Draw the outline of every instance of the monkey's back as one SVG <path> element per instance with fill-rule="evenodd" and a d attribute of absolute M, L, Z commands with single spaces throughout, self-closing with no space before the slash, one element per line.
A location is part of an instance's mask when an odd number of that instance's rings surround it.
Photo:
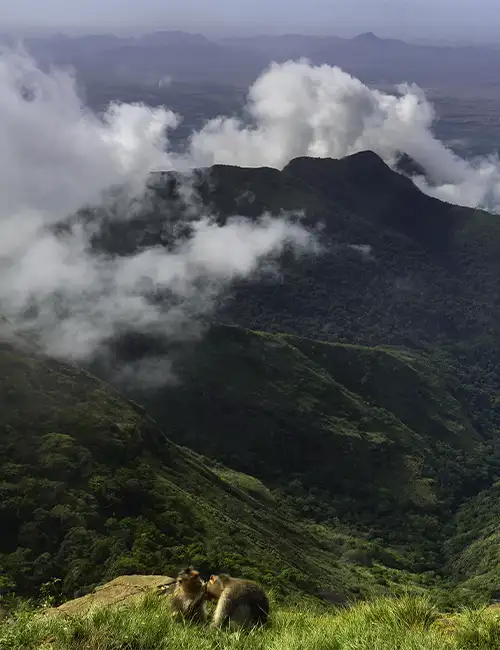
<path fill-rule="evenodd" d="M 243 625 L 263 625 L 267 623 L 269 615 L 269 601 L 267 596 L 262 587 L 256 583 L 248 580 L 233 580 L 226 588 L 225 598 L 227 599 L 227 608 L 226 612 L 228 617 Z"/>

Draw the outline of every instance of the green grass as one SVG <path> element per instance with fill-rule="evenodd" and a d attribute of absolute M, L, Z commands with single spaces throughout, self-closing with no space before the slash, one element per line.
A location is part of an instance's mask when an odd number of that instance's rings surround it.
<path fill-rule="evenodd" d="M 429 598 L 405 596 L 397 599 L 379 599 L 357 605 L 350 609 L 321 611 L 313 608 L 274 609 L 268 629 L 234 633 L 208 630 L 204 627 L 178 623 L 171 618 L 166 600 L 155 595 L 121 608 L 96 608 L 79 617 L 69 618 L 43 616 L 36 612 L 19 612 L 14 619 L 0 626 L 0 650 L 192 650 L 232 650 L 419 650 L 497 650 L 500 646 L 500 615 L 490 610 L 466 610 L 443 621 Z"/>
<path fill-rule="evenodd" d="M 214 470 L 217 475 L 224 481 L 248 493 L 257 499 L 267 501 L 273 503 L 276 501 L 271 491 L 259 480 L 252 476 L 251 476 L 225 468 Z"/>

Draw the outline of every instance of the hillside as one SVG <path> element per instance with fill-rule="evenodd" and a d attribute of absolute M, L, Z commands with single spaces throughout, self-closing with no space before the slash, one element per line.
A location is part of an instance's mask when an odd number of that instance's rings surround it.
<path fill-rule="evenodd" d="M 485 571 L 480 559 L 484 544 L 495 553 L 495 538 L 474 524 L 467 500 L 494 500 L 499 468 L 499 386 L 500 226 L 495 216 L 446 204 L 423 195 L 408 178 L 391 170 L 376 155 L 366 151 L 342 160 L 296 159 L 282 171 L 218 166 L 195 174 L 195 188 L 221 223 L 233 213 L 256 219 L 263 211 L 305 210 L 308 225 L 321 225 L 322 254 L 298 260 L 285 255 L 279 282 L 243 282 L 222 303 L 211 328 L 201 343 L 160 348 L 170 354 L 180 383 L 130 395 L 146 407 L 158 423 L 88 372 L 3 345 L 0 350 L 0 395 L 3 404 L 0 441 L 2 538 L 0 553 L 3 587 L 31 595 L 52 578 L 62 578 L 62 595 L 71 595 L 121 573 L 173 573 L 181 563 L 193 562 L 206 572 L 221 569 L 258 577 L 284 592 L 324 593 L 333 600 L 410 585 L 452 588 L 461 583 L 490 599 L 495 592 L 494 575 L 476 581 Z M 177 225 L 171 214 L 183 206 L 177 175 L 152 178 L 152 208 L 126 223 L 110 219 L 93 244 L 109 253 L 126 254 L 144 245 L 168 245 Z M 159 351 L 156 341 L 124 337 L 114 351 L 130 360 Z M 495 509 L 487 525 L 495 526 Z"/>
<path fill-rule="evenodd" d="M 327 592 L 328 597 L 342 600 L 371 590 L 383 592 L 388 584 L 421 579 L 391 568 L 383 569 L 384 559 L 380 546 L 340 524 L 322 528 L 293 517 L 285 502 L 269 492 L 258 480 L 213 464 L 187 449 L 174 445 L 140 408 L 82 369 L 46 359 L 3 343 L 0 347 L 0 398 L 2 405 L 0 425 L 0 523 L 2 534 L 0 545 L 1 592 L 13 590 L 19 595 L 36 596 L 40 588 L 48 582 L 63 597 L 84 593 L 95 584 L 126 573 L 176 573 L 180 566 L 193 562 L 205 573 L 224 570 L 257 577 L 283 594 Z M 377 570 L 364 567 L 355 559 L 356 553 L 381 555 Z M 349 552 L 353 557 L 348 564 L 341 559 Z"/>
<path fill-rule="evenodd" d="M 497 324 L 500 318 L 500 221 L 493 215 L 470 209 L 456 207 L 424 195 L 408 178 L 390 169 L 378 156 L 367 151 L 339 160 L 302 158 L 294 160 L 283 170 L 218 166 L 199 172 L 197 186 L 201 200 L 222 222 L 232 213 L 254 218 L 266 211 L 306 211 L 305 223 L 322 226 L 321 238 L 325 248 L 321 255 L 282 259 L 279 282 L 245 281 L 234 288 L 231 300 L 224 300 L 215 319 L 253 329 L 293 334 L 318 339 L 365 345 L 387 345 L 430 350 L 439 357 L 446 353 L 469 396 L 469 411 L 474 414 L 476 429 L 497 430 L 500 418 L 494 392 L 500 381 L 499 338 Z M 168 175 L 154 180 L 155 206 L 125 227 L 111 222 L 96 244 L 112 252 L 127 253 L 142 245 L 168 244 L 168 234 L 174 225 L 164 216 L 179 205 L 176 178 Z"/>
<path fill-rule="evenodd" d="M 391 170 L 373 153 L 363 152 L 341 160 L 301 159 L 293 161 L 282 171 L 216 167 L 211 170 L 210 179 L 215 187 L 205 199 L 222 218 L 233 212 L 253 216 L 265 210 L 304 209 L 310 224 L 323 223 L 324 253 L 313 258 L 284 260 L 279 283 L 244 282 L 234 291 L 233 300 L 224 304 L 217 316 L 225 322 L 261 330 L 282 332 L 324 340 L 366 345 L 386 345 L 428 350 L 440 357 L 446 353 L 466 392 L 470 389 L 469 411 L 474 414 L 476 427 L 493 433 L 500 422 L 500 415 L 494 393 L 500 383 L 499 332 L 497 326 L 500 316 L 500 222 L 496 216 L 479 211 L 453 206 L 423 195 L 409 179 Z M 241 198 L 250 187 L 254 195 L 249 205 Z"/>
<path fill-rule="evenodd" d="M 491 488 L 483 491 L 462 505 L 454 521 L 454 533 L 449 540 L 446 548 L 448 560 L 447 570 L 458 578 L 464 586 L 477 592 L 490 593 L 492 598 L 497 602 L 500 597 L 500 569 L 498 561 L 500 554 L 500 537 L 499 533 L 500 511 L 500 482 L 496 481 Z"/>
<path fill-rule="evenodd" d="M 418 571 L 443 569 L 442 545 L 445 525 L 460 501 L 488 485 L 499 464 L 491 443 L 475 430 L 467 415 L 456 380 L 423 353 L 318 342 L 310 340 L 225 327 L 212 328 L 204 341 L 179 357 L 176 369 L 180 381 L 153 393 L 134 394 L 169 431 L 174 440 L 242 472 L 255 476 L 286 499 L 299 517 L 307 517 L 325 525 L 348 524 L 380 541 L 383 547 L 396 549 L 404 566 Z"/>
<path fill-rule="evenodd" d="M 218 166 L 199 172 L 197 186 L 202 201 L 223 221 L 233 213 L 255 218 L 264 211 L 305 210 L 307 224 L 322 224 L 323 253 L 313 258 L 284 258 L 278 282 L 245 281 L 234 289 L 231 300 L 225 300 L 214 320 L 278 335 L 274 338 L 234 330 L 213 330 L 191 364 L 187 353 L 173 356 L 184 386 L 161 395 L 138 395 L 163 424 L 168 407 L 178 422 L 171 436 L 235 468 L 256 475 L 275 489 L 285 490 L 288 501 L 321 522 L 337 516 L 380 536 L 384 543 L 401 544 L 417 564 L 445 571 L 442 542 L 455 534 L 450 520 L 462 501 L 489 487 L 498 473 L 500 409 L 497 393 L 500 382 L 500 334 L 497 324 L 500 318 L 500 222 L 495 215 L 453 206 L 424 195 L 408 178 L 392 170 L 372 152 L 364 152 L 339 160 L 299 158 L 282 170 Z M 157 243 L 166 226 L 165 209 L 176 204 L 177 179 L 169 175 L 154 180 L 157 206 L 124 229 L 112 224 L 100 244 L 118 253 L 133 250 L 140 243 Z M 329 347 L 283 338 L 282 333 L 337 344 Z M 215 434 L 205 435 L 206 422 L 218 422 Z M 405 379 L 395 384 L 394 375 Z M 315 443 L 309 446 L 311 430 Z"/>

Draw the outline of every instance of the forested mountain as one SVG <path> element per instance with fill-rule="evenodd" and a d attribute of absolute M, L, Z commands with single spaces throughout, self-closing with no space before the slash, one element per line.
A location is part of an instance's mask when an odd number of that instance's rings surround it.
<path fill-rule="evenodd" d="M 440 568 L 442 530 L 462 500 L 489 485 L 499 466 L 496 439 L 479 434 L 471 423 L 459 384 L 447 366 L 436 364 L 426 354 L 398 349 L 322 343 L 306 339 L 224 327 L 212 329 L 204 341 L 185 354 L 176 369 L 183 382 L 140 397 L 158 421 L 169 425 L 173 438 L 238 470 L 256 476 L 268 486 L 283 493 L 300 514 L 324 523 L 340 520 L 383 540 L 385 544 L 401 547 L 412 557 L 418 570 Z"/>
<path fill-rule="evenodd" d="M 214 329 L 200 346 L 176 358 L 181 387 L 167 386 L 161 393 L 137 395 L 162 422 L 175 417 L 174 438 L 235 468 L 254 474 L 276 489 L 283 489 L 295 506 L 304 498 L 309 515 L 322 521 L 339 516 L 391 542 L 426 550 L 423 566 L 447 570 L 460 544 L 450 544 L 450 557 L 442 552 L 443 541 L 454 535 L 452 521 L 462 502 L 492 484 L 498 472 L 498 390 L 500 226 L 496 215 L 454 206 L 424 195 L 411 180 L 387 167 L 374 153 L 364 152 L 339 160 L 296 158 L 283 171 L 216 166 L 199 174 L 197 190 L 221 222 L 234 213 L 256 218 L 265 211 L 304 210 L 310 227 L 320 224 L 324 250 L 319 255 L 283 259 L 278 282 L 244 281 L 222 305 L 215 319 L 275 335 L 254 334 L 236 329 Z M 145 225 L 141 218 L 126 232 L 112 234 L 114 245 L 131 247 Z M 157 182 L 158 207 L 176 195 L 176 180 L 168 175 Z M 162 207 L 144 215 L 151 243 L 162 229 Z M 216 426 L 215 432 L 204 436 L 204 428 Z"/>
<path fill-rule="evenodd" d="M 342 600 L 373 589 L 384 590 L 388 578 L 401 583 L 399 575 L 389 567 L 382 580 L 383 571 L 362 570 L 355 554 L 379 556 L 381 564 L 392 555 L 346 526 L 316 526 L 295 517 L 285 501 L 254 478 L 235 472 L 172 443 L 141 407 L 124 399 L 114 389 L 82 370 L 3 343 L 0 347 L 0 395 L 2 406 L 0 425 L 0 522 L 2 529 L 0 560 L 2 593 L 35 596 L 43 585 L 58 580 L 56 594 L 68 597 L 81 593 L 113 576 L 129 573 L 174 573 L 191 561 L 204 571 L 227 570 L 256 577 L 284 594 L 325 591 Z M 351 554 L 352 562 L 340 561 Z"/>
<path fill-rule="evenodd" d="M 496 216 L 443 203 L 421 193 L 410 179 L 390 169 L 374 153 L 364 152 L 341 160 L 295 159 L 283 171 L 219 166 L 196 173 L 194 186 L 199 199 L 221 223 L 235 213 L 254 220 L 264 212 L 305 211 L 304 223 L 317 229 L 323 248 L 318 254 L 299 258 L 285 252 L 278 281 L 246 280 L 225 297 L 201 341 L 177 345 L 172 357 L 178 381 L 151 390 L 126 389 L 156 420 L 89 373 L 5 343 L 0 350 L 1 434 L 0 440 L 2 544 L 0 558 L 4 586 L 30 595 L 54 577 L 61 577 L 65 596 L 122 572 L 170 572 L 189 561 L 208 571 L 223 569 L 258 577 L 284 591 L 325 592 L 338 599 L 375 590 L 428 585 L 459 599 L 461 583 L 474 595 L 493 597 L 499 572 L 483 561 L 496 551 L 499 404 L 498 393 L 500 227 Z M 167 174 L 152 179 L 152 202 L 148 210 L 127 223 L 111 220 L 93 245 L 109 253 L 125 254 L 148 244 L 169 245 L 172 209 L 179 200 L 180 176 Z M 116 354 L 129 360 L 170 351 L 154 342 L 127 336 L 116 344 Z M 90 370 L 110 380 L 109 367 L 95 362 Z"/>

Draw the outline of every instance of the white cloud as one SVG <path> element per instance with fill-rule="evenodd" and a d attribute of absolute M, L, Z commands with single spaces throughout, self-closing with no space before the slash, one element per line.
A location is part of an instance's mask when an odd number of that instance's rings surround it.
<path fill-rule="evenodd" d="M 311 242 L 307 231 L 289 219 L 265 216 L 253 224 L 236 216 L 220 227 L 199 206 L 187 181 L 183 189 L 184 213 L 192 229 L 191 238 L 176 241 L 168 250 L 159 246 L 143 250 L 126 257 L 104 257 L 91 250 L 89 239 L 92 229 L 76 221 L 67 234 L 55 236 L 53 226 L 84 207 L 105 205 L 116 185 L 126 187 L 119 218 L 127 219 L 134 207 L 127 199 L 143 199 L 148 175 L 154 169 L 190 168 L 189 160 L 173 158 L 168 152 L 168 132 L 179 120 L 171 111 L 138 105 L 112 105 L 101 119 L 89 111 L 81 102 L 72 79 L 63 72 L 43 73 L 25 54 L 6 51 L 0 57 L 0 283 L 0 311 L 18 325 L 37 334 L 44 348 L 52 354 L 77 359 L 86 358 L 116 333 L 126 330 L 158 333 L 179 338 L 194 330 L 186 325 L 192 317 L 210 312 L 219 293 L 224 292 L 234 279 L 251 275 L 288 245 L 298 250 L 306 250 Z M 160 291 L 171 299 L 162 301 L 150 299 Z"/>
<path fill-rule="evenodd" d="M 168 133 L 178 125 L 180 118 L 167 109 L 125 104 L 112 105 L 101 119 L 89 111 L 81 102 L 72 79 L 63 72 L 43 73 L 26 55 L 5 50 L 0 59 L 0 312 L 38 333 L 45 348 L 54 354 L 80 359 L 92 354 L 105 340 L 126 329 L 163 334 L 174 339 L 193 331 L 192 317 L 209 312 L 234 280 L 274 267 L 268 263 L 289 244 L 298 251 L 311 250 L 312 237 L 291 219 L 264 216 L 253 224 L 236 215 L 221 228 L 205 213 L 188 181 L 183 187 L 184 215 L 192 227 L 192 237 L 175 242 L 168 250 L 162 247 L 146 248 L 129 257 L 102 258 L 89 248 L 89 229 L 76 222 L 66 237 L 56 237 L 50 227 L 86 206 L 106 205 L 113 187 L 126 187 L 120 218 L 127 219 L 134 210 L 131 196 L 143 200 L 146 180 L 152 169 L 185 170 L 217 163 L 283 168 L 294 156 L 340 157 L 371 148 L 392 165 L 398 152 L 406 152 L 426 169 L 434 184 L 416 179 L 423 190 L 449 201 L 500 210 L 500 166 L 497 160 L 462 161 L 432 135 L 433 110 L 420 88 L 402 85 L 394 95 L 372 90 L 338 68 L 315 66 L 303 61 L 270 66 L 250 89 L 247 109 L 253 123 L 249 126 L 231 118 L 214 119 L 191 138 L 188 154 L 176 155 L 169 151 Z M 168 301 L 151 301 L 151 294 L 169 295 Z"/>

